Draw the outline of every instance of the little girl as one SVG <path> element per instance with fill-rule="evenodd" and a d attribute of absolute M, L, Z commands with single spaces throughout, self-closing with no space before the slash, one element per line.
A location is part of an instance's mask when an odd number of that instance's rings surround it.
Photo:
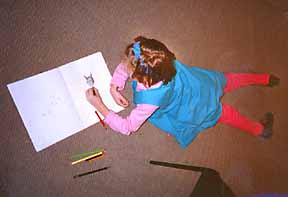
<path fill-rule="evenodd" d="M 160 129 L 175 137 L 181 147 L 186 148 L 200 132 L 215 125 L 219 122 L 241 129 L 255 136 L 259 136 L 265 138 L 271 138 L 272 134 L 273 117 L 273 113 L 266 113 L 263 119 L 258 122 L 254 122 L 246 118 L 230 106 L 221 102 L 222 94 L 243 86 L 256 84 L 270 86 L 274 86 L 279 84 L 279 79 L 273 75 L 265 74 L 235 73 L 224 73 L 196 67 L 189 67 L 177 60 L 174 54 L 162 43 L 157 40 L 143 37 L 138 37 L 134 39 L 135 42 L 127 46 L 124 60 L 117 67 L 112 78 L 110 92 L 117 104 L 127 108 L 129 102 L 119 93 L 123 89 L 128 78 L 132 77 L 133 100 L 135 107 L 127 117 L 123 118 L 107 108 L 103 103 L 96 89 L 93 95 L 93 89 L 86 90 L 86 99 L 105 117 L 103 121 L 114 130 L 123 134 L 128 135 L 137 131 L 142 124 L 147 120 Z"/>

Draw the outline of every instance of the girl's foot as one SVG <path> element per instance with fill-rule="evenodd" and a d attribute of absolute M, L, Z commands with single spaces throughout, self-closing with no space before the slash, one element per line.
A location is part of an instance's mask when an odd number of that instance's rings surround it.
<path fill-rule="evenodd" d="M 272 73 L 269 78 L 269 81 L 268 86 L 271 87 L 278 86 L 280 82 L 280 79 L 274 75 Z"/>
<path fill-rule="evenodd" d="M 263 132 L 258 136 L 266 139 L 267 139 L 271 138 L 273 134 L 273 127 L 274 117 L 272 113 L 271 112 L 267 112 L 262 120 L 260 120 L 260 122 L 263 126 Z"/>

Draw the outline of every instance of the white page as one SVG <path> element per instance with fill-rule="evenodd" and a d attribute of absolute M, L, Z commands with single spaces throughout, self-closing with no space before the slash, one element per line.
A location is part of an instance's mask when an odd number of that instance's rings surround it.
<path fill-rule="evenodd" d="M 101 53 L 102 52 L 98 52 L 88 56 L 59 67 L 67 87 L 72 98 L 78 113 L 81 118 L 83 123 L 83 127 L 86 128 L 99 121 L 99 120 L 95 113 L 95 108 L 86 100 L 85 91 L 90 87 L 86 84 L 86 80 L 83 75 L 87 76 L 91 73 L 95 81 L 94 86 L 98 89 L 104 103 L 108 108 L 116 112 L 123 110 L 123 108 L 117 105 L 110 94 L 110 87 L 111 75 L 103 57 Z M 101 114 L 99 113 L 102 118 Z"/>
<path fill-rule="evenodd" d="M 7 85 L 26 128 L 36 150 L 39 151 L 73 134 L 82 129 L 82 123 L 80 118 L 76 111 L 72 100 L 68 92 L 61 74 L 58 69 L 52 69 L 52 70 L 42 73 Z"/>

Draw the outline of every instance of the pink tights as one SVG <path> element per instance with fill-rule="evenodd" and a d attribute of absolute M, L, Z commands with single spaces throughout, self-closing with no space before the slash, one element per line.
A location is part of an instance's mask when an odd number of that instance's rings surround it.
<path fill-rule="evenodd" d="M 263 125 L 258 122 L 254 122 L 248 119 L 242 115 L 236 110 L 230 106 L 224 103 L 222 103 L 222 113 L 220 118 L 218 122 L 226 124 L 236 128 L 238 128 L 251 134 L 255 136 L 260 135 L 263 130 Z M 225 73 L 227 84 L 225 88 L 224 89 L 224 93 L 226 93 L 232 90 L 245 86 L 258 84 L 259 85 L 267 85 L 269 82 L 269 74 L 261 74 L 241 73 Z"/>

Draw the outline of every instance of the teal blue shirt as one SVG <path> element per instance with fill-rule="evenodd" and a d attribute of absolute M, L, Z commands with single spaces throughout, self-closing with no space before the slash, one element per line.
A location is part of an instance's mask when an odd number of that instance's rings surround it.
<path fill-rule="evenodd" d="M 176 69 L 176 76 L 167 84 L 154 89 L 149 89 L 140 91 L 136 91 L 137 82 L 132 80 L 133 98 L 134 104 L 149 104 L 159 106 L 159 108 L 147 120 L 160 129 L 174 136 L 182 148 L 186 148 L 195 138 L 200 132 L 216 124 L 222 112 L 222 107 L 220 99 L 223 94 L 223 89 L 226 84 L 226 79 L 223 73 L 206 69 L 195 67 L 189 67 L 175 60 L 174 65 Z"/>

